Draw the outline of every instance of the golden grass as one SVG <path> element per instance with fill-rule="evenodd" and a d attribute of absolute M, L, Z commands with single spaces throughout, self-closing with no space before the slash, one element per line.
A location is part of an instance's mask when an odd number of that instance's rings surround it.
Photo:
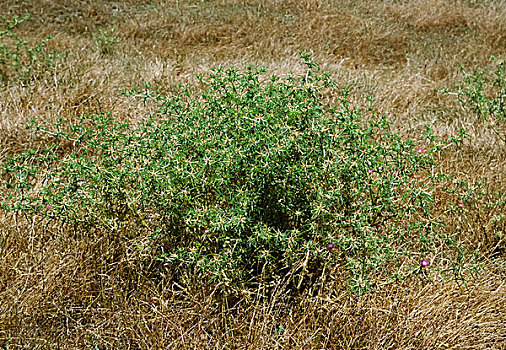
<path fill-rule="evenodd" d="M 147 83 L 162 92 L 171 90 L 179 81 L 197 84 L 195 75 L 218 65 L 242 67 L 250 63 L 268 66 L 270 72 L 280 75 L 302 70 L 296 50 L 312 50 L 315 59 L 344 87 L 352 88 L 356 101 L 374 95 L 379 108 L 392 116 L 393 128 L 405 135 L 418 135 L 428 123 L 440 135 L 455 133 L 463 125 L 473 137 L 443 160 L 443 167 L 470 180 L 488 179 L 489 188 L 506 190 L 505 146 L 487 127 L 461 108 L 453 97 L 434 92 L 436 88 L 452 88 L 461 78 L 459 63 L 471 70 L 491 68 L 490 55 L 506 58 L 506 7 L 503 1 L 425 0 L 401 1 L 262 0 L 168 1 L 22 1 L 7 0 L 0 2 L 0 12 L 5 16 L 29 14 L 33 17 L 14 32 L 34 44 L 49 34 L 55 35 L 47 44 L 49 49 L 69 50 L 68 55 L 26 87 L 12 81 L 0 89 L 0 159 L 38 144 L 23 126 L 32 117 L 54 122 L 60 115 L 68 124 L 81 115 L 100 109 L 132 121 L 150 114 L 152 106 L 119 95 L 121 89 L 138 88 Z M 459 215 L 445 212 L 442 207 L 438 214 L 467 241 L 489 256 L 482 273 L 468 279 L 466 286 L 455 282 L 415 279 L 406 284 L 379 288 L 360 300 L 345 293 L 338 266 L 332 278 L 319 285 L 317 292 L 303 294 L 289 303 L 284 296 L 259 290 L 257 294 L 225 296 L 212 291 L 170 284 L 170 271 L 153 275 L 150 265 L 142 266 L 128 239 L 94 231 L 85 235 L 56 227 L 39 227 L 36 219 L 0 212 L 0 346 L 7 349 L 70 348 L 153 349 L 157 348 L 332 349 L 506 349 L 506 245 L 494 235 L 506 230 L 504 223 L 494 221 L 500 211 L 470 208 Z M 114 30 L 121 41 L 108 49 L 96 42 L 97 29 Z"/>

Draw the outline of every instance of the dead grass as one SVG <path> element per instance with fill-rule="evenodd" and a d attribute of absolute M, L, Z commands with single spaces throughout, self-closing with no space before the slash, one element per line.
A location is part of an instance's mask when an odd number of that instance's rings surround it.
<path fill-rule="evenodd" d="M 117 117 L 134 120 L 150 113 L 152 107 L 120 95 L 120 90 L 150 85 L 162 92 L 169 91 L 179 82 L 197 83 L 194 76 L 220 64 L 241 67 L 250 63 L 268 66 L 271 72 L 281 75 L 301 69 L 297 54 L 298 49 L 313 50 L 315 59 L 345 87 L 351 88 L 357 101 L 373 95 L 380 109 L 391 115 L 395 129 L 408 136 L 418 135 L 428 123 L 441 135 L 454 133 L 464 125 L 473 138 L 444 159 L 444 168 L 472 180 L 487 179 L 491 190 L 506 190 L 504 145 L 488 128 L 460 108 L 453 97 L 434 92 L 436 88 L 450 88 L 460 80 L 459 63 L 471 70 L 491 68 L 490 55 L 506 58 L 506 7 L 503 1 L 426 0 L 402 1 L 259 0 L 171 1 L 21 1 L 7 0 L 0 2 L 0 12 L 5 16 L 31 14 L 33 18 L 16 29 L 16 34 L 35 44 L 51 33 L 48 49 L 69 50 L 67 57 L 25 87 L 12 81 L 2 87 L 0 95 L 0 159 L 38 144 L 23 127 L 31 117 L 54 122 L 60 116 L 69 124 L 82 114 L 112 110 Z M 0 212 L 0 346 L 7 349 L 94 348 L 151 349 L 155 348 L 334 349 L 506 349 L 506 275 L 504 242 L 494 236 L 506 230 L 504 223 L 494 221 L 500 213 L 497 208 L 486 211 L 471 207 L 458 216 L 441 209 L 439 215 L 463 238 L 488 255 L 483 272 L 459 286 L 455 282 L 414 279 L 409 284 L 379 288 L 365 298 L 356 299 L 345 292 L 338 267 L 318 290 L 288 302 L 284 296 L 259 290 L 257 294 L 223 296 L 214 291 L 170 284 L 170 270 L 153 275 L 150 266 L 142 266 L 128 239 L 101 232 L 80 233 L 55 227 L 40 227 L 35 219 Z M 96 40 L 97 29 L 113 29 L 121 41 L 105 51 Z"/>

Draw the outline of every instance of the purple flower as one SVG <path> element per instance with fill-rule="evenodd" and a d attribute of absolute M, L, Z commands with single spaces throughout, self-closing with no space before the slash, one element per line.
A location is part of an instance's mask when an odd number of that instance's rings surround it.
<path fill-rule="evenodd" d="M 420 261 L 421 268 L 422 267 L 428 267 L 430 264 L 427 260 L 423 259 Z"/>
<path fill-rule="evenodd" d="M 50 205 L 47 205 L 48 210 L 49 209 L 50 209 L 54 208 Z"/>
<path fill-rule="evenodd" d="M 458 203 L 459 208 L 460 207 L 463 207 L 463 203 Z"/>
<path fill-rule="evenodd" d="M 422 153 L 425 151 L 421 148 L 418 148 L 417 151 L 418 153 Z"/>
<path fill-rule="evenodd" d="M 371 169 L 369 169 L 368 172 L 372 174 L 374 171 Z"/>
<path fill-rule="evenodd" d="M 326 246 L 327 249 L 330 250 L 334 249 L 335 247 L 336 246 L 332 243 L 328 243 Z"/>
<path fill-rule="evenodd" d="M 361 200 L 359 200 L 358 202 L 359 204 L 363 204 L 365 203 Z"/>

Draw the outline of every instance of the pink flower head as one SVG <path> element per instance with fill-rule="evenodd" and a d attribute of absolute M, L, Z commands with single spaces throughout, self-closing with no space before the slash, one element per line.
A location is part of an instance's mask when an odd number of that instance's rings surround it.
<path fill-rule="evenodd" d="M 470 192 L 474 194 L 475 192 L 475 190 L 473 190 Z"/>
<path fill-rule="evenodd" d="M 428 267 L 430 264 L 427 260 L 423 259 L 420 261 L 421 268 L 422 267 Z"/>
<path fill-rule="evenodd" d="M 204 232 L 205 233 L 207 234 L 211 231 L 209 229 L 205 229 Z"/>
<path fill-rule="evenodd" d="M 460 207 L 463 207 L 463 203 L 458 203 L 459 208 Z"/>
<path fill-rule="evenodd" d="M 326 246 L 327 249 L 330 250 L 334 249 L 335 247 L 336 246 L 332 243 L 328 243 Z"/>
<path fill-rule="evenodd" d="M 422 153 L 425 151 L 421 148 L 418 148 L 417 151 L 418 153 Z"/>
<path fill-rule="evenodd" d="M 371 169 L 368 170 L 369 173 L 373 173 L 374 171 Z"/>
<path fill-rule="evenodd" d="M 359 200 L 358 202 L 359 204 L 363 204 L 365 203 L 361 200 Z"/>
<path fill-rule="evenodd" d="M 50 205 L 47 205 L 48 210 L 49 209 L 50 209 L 54 208 Z"/>

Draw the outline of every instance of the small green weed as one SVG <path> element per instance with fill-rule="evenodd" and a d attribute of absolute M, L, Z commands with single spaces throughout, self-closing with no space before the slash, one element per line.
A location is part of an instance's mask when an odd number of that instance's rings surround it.
<path fill-rule="evenodd" d="M 506 61 L 500 61 L 492 57 L 496 65 L 495 71 L 491 73 L 482 71 L 471 73 L 467 72 L 462 66 L 460 68 L 464 76 L 463 82 L 457 85 L 457 92 L 452 92 L 445 90 L 442 92 L 457 95 L 463 107 L 472 112 L 479 120 L 486 121 L 491 128 L 501 140 L 506 142 L 506 136 L 501 133 L 497 127 L 497 123 L 506 122 Z"/>
<path fill-rule="evenodd" d="M 460 69 L 463 74 L 463 79 L 461 83 L 457 84 L 456 91 L 451 91 L 446 89 L 440 92 L 457 96 L 463 108 L 481 122 L 486 122 L 488 127 L 493 131 L 500 140 L 506 143 L 506 136 L 504 133 L 504 123 L 506 120 L 506 61 L 501 61 L 491 57 L 495 64 L 495 70 L 491 71 L 479 70 L 473 73 L 469 73 L 461 65 Z M 485 191 L 481 194 L 488 198 L 480 210 L 485 210 L 487 214 L 498 212 L 492 217 L 487 226 L 494 231 L 494 239 L 490 240 L 497 251 L 501 250 L 501 245 L 504 241 L 501 234 L 502 230 L 500 224 L 504 222 L 505 217 L 501 214 L 504 210 L 505 204 L 505 194 L 500 189 L 497 193 Z"/>
<path fill-rule="evenodd" d="M 115 36 L 115 28 L 111 28 L 110 30 L 105 30 L 99 27 L 95 35 L 95 42 L 100 51 L 104 55 L 108 55 L 112 53 L 116 45 L 121 42 L 121 38 Z"/>
<path fill-rule="evenodd" d="M 448 257 L 457 254 L 460 272 L 465 250 L 452 236 L 446 235 L 432 214 L 438 184 L 449 179 L 439 170 L 435 156 L 446 146 L 427 129 L 422 140 L 404 139 L 390 131 L 388 119 L 376 110 L 371 99 L 362 109 L 351 104 L 348 90 L 338 90 L 328 74 L 317 74 L 318 66 L 303 54 L 307 70 L 303 76 L 261 78 L 266 70 L 249 67 L 244 71 L 218 69 L 200 80 L 205 88 L 201 94 L 182 86 L 173 96 L 162 96 L 147 89 L 129 94 L 159 101 L 161 108 L 137 126 L 118 122 L 111 114 L 103 113 L 84 117 L 74 125 L 63 127 L 62 121 L 50 126 L 33 123 L 30 128 L 49 136 L 48 147 L 10 158 L 2 164 L 7 196 L 2 205 L 4 209 L 36 215 L 46 222 L 56 220 L 72 224 L 82 230 L 92 227 L 116 234 L 134 233 L 144 250 L 176 271 L 189 270 L 204 281 L 246 286 L 279 278 L 290 272 L 302 275 L 316 274 L 328 265 L 340 264 L 348 271 L 350 285 L 356 292 L 364 292 L 372 285 L 406 278 L 418 270 L 438 267 L 436 252 L 444 246 Z M 322 101 L 327 93 L 338 93 L 338 106 L 329 106 Z M 419 264 L 421 257 L 431 261 L 431 267 Z"/>
<path fill-rule="evenodd" d="M 26 21 L 30 18 L 29 13 L 21 18 L 13 16 L 10 20 L 0 16 L 0 82 L 4 82 L 15 81 L 23 83 L 36 79 L 54 66 L 56 61 L 66 55 L 66 52 L 47 51 L 46 44 L 51 38 L 50 36 L 33 46 L 15 34 L 14 29 L 20 24 Z"/>

